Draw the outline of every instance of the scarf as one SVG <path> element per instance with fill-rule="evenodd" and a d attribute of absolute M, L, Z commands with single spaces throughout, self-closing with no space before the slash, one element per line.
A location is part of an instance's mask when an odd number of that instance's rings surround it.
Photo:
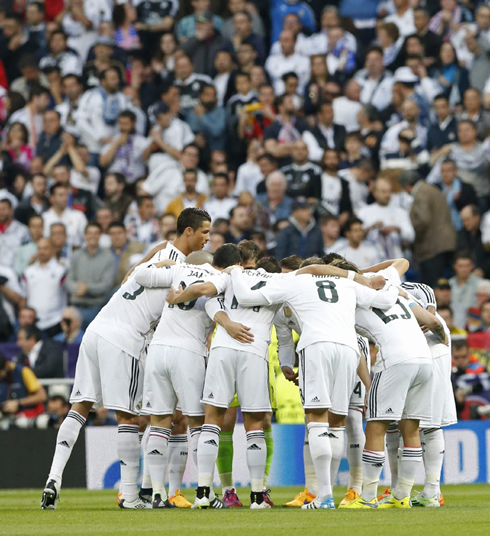
<path fill-rule="evenodd" d="M 113 95 L 109 95 L 100 85 L 99 90 L 103 100 L 103 118 L 105 123 L 110 126 L 115 126 L 117 122 L 118 116 L 120 112 L 120 105 L 117 93 Z"/>
<path fill-rule="evenodd" d="M 461 192 L 462 185 L 460 179 L 456 178 L 451 186 L 448 188 L 444 186 L 444 192 L 446 196 L 447 203 L 450 209 L 452 222 L 455 228 L 458 233 L 462 228 L 462 223 L 458 208 L 456 206 L 454 199 L 455 194 Z"/>
<path fill-rule="evenodd" d="M 301 135 L 295 126 L 295 119 L 293 118 L 288 122 L 284 122 L 279 115 L 277 119 L 281 124 L 281 128 L 278 135 L 278 139 L 279 143 L 284 143 L 293 142 L 297 141 L 301 139 Z"/>

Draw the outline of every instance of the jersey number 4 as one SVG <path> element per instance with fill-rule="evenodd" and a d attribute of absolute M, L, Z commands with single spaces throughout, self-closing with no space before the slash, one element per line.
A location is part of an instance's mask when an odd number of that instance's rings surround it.
<path fill-rule="evenodd" d="M 405 320 L 411 319 L 411 314 L 404 304 L 397 300 L 396 304 L 399 305 L 403 312 L 404 313 L 400 315 L 394 314 L 390 315 L 386 315 L 383 311 L 377 308 L 373 308 L 372 311 L 382 320 L 384 324 L 387 324 L 394 320 L 400 319 Z"/>
<path fill-rule="evenodd" d="M 255 285 L 250 289 L 253 290 L 257 290 L 265 286 L 267 282 L 261 281 Z M 231 309 L 237 309 L 239 304 L 236 298 L 236 296 L 233 296 L 232 305 L 231 304 Z M 252 310 L 255 312 L 259 312 L 260 310 L 260 306 L 254 306 Z"/>

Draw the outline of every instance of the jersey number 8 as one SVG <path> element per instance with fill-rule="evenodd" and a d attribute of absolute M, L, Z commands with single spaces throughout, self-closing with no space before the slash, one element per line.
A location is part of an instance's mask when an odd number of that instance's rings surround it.
<path fill-rule="evenodd" d="M 338 303 L 338 294 L 335 283 L 331 281 L 320 281 L 316 282 L 317 290 L 319 298 L 323 301 L 329 303 Z M 330 290 L 331 296 L 329 297 L 327 296 L 325 290 Z"/>

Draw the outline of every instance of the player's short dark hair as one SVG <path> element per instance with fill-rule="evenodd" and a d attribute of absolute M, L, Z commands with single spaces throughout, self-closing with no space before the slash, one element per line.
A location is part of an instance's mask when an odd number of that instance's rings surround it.
<path fill-rule="evenodd" d="M 19 331 L 22 330 L 24 331 L 25 338 L 28 339 L 34 338 L 37 342 L 41 340 L 42 338 L 42 333 L 40 329 L 34 325 L 26 325 L 19 328 Z"/>
<path fill-rule="evenodd" d="M 211 222 L 211 217 L 207 211 L 197 208 L 191 207 L 183 210 L 180 214 L 177 220 L 177 237 L 183 234 L 186 228 L 190 227 L 193 231 L 197 231 L 202 226 L 205 221 Z"/>
<path fill-rule="evenodd" d="M 213 259 L 213 263 L 217 268 L 221 268 L 223 269 L 236 264 L 241 264 L 243 260 L 242 253 L 240 249 L 237 245 L 229 243 L 219 247 L 214 254 Z"/>
<path fill-rule="evenodd" d="M 332 266 L 340 268 L 346 270 L 350 270 L 360 274 L 361 273 L 358 267 L 353 262 L 349 261 L 342 257 L 343 258 L 339 258 L 332 260 L 329 264 Z"/>
<path fill-rule="evenodd" d="M 313 256 L 314 257 L 309 257 L 305 259 L 301 262 L 300 268 L 313 265 L 320 265 L 324 264 L 323 260 L 321 258 Z"/>
<path fill-rule="evenodd" d="M 279 261 L 279 263 L 280 267 L 286 269 L 294 271 L 298 269 L 300 267 L 302 260 L 300 256 L 298 255 L 293 255 L 286 257 Z"/>
<path fill-rule="evenodd" d="M 248 240 L 242 240 L 237 244 L 242 254 L 243 262 L 248 262 L 252 260 L 258 261 L 261 256 L 261 251 L 258 245 L 253 242 L 254 241 Z"/>
<path fill-rule="evenodd" d="M 348 219 L 344 227 L 344 232 L 350 231 L 352 226 L 356 224 L 363 224 L 362 220 L 356 217 L 352 217 Z"/>
<path fill-rule="evenodd" d="M 259 260 L 256 266 L 257 269 L 261 268 L 269 273 L 282 273 L 281 267 L 279 263 L 275 257 L 264 257 Z"/>

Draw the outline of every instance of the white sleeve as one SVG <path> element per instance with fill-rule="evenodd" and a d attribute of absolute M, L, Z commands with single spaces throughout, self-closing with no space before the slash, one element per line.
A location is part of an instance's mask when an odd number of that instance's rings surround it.
<path fill-rule="evenodd" d="M 98 130 L 95 125 L 92 107 L 96 104 L 92 97 L 93 95 L 90 91 L 81 97 L 77 113 L 77 125 L 81 133 L 85 140 L 94 144 L 98 142 L 99 137 L 97 136 Z"/>
<path fill-rule="evenodd" d="M 286 366 L 292 368 L 294 367 L 296 357 L 292 332 L 290 328 L 284 325 L 280 320 L 274 323 L 278 342 L 278 356 L 281 367 Z"/>
<path fill-rule="evenodd" d="M 430 306 L 437 308 L 436 298 L 433 289 L 429 286 L 422 283 L 402 283 L 402 288 L 406 290 L 415 297 L 416 300 L 420 301 L 425 309 L 426 309 Z"/>
<path fill-rule="evenodd" d="M 371 307 L 385 310 L 395 305 L 396 301 L 398 298 L 398 289 L 393 286 L 389 286 L 386 290 L 378 291 L 369 288 L 356 283 L 355 288 L 357 301 L 357 305 L 362 308 L 367 309 L 371 308 Z"/>
<path fill-rule="evenodd" d="M 324 151 L 322 149 L 319 145 L 316 139 L 310 131 L 304 131 L 302 137 L 302 138 L 308 149 L 309 159 L 315 162 L 320 162 L 323 156 Z"/>
<path fill-rule="evenodd" d="M 224 297 L 221 295 L 214 297 L 210 298 L 206 301 L 205 308 L 206 312 L 210 318 L 214 321 L 215 315 L 219 312 L 227 312 L 224 302 Z"/>
<path fill-rule="evenodd" d="M 272 281 L 266 285 L 266 286 L 256 290 L 251 290 L 246 284 L 241 270 L 237 269 L 231 272 L 231 278 L 235 295 L 239 304 L 246 307 L 269 305 L 286 301 L 286 297 L 283 287 L 285 285 L 278 285 L 279 281 Z"/>
<path fill-rule="evenodd" d="M 134 275 L 136 282 L 144 287 L 151 288 L 162 287 L 169 288 L 171 285 L 175 274 L 175 270 L 172 270 L 173 266 L 168 266 L 164 268 L 158 268 L 153 265 L 145 266 L 139 267 L 135 270 Z"/>

